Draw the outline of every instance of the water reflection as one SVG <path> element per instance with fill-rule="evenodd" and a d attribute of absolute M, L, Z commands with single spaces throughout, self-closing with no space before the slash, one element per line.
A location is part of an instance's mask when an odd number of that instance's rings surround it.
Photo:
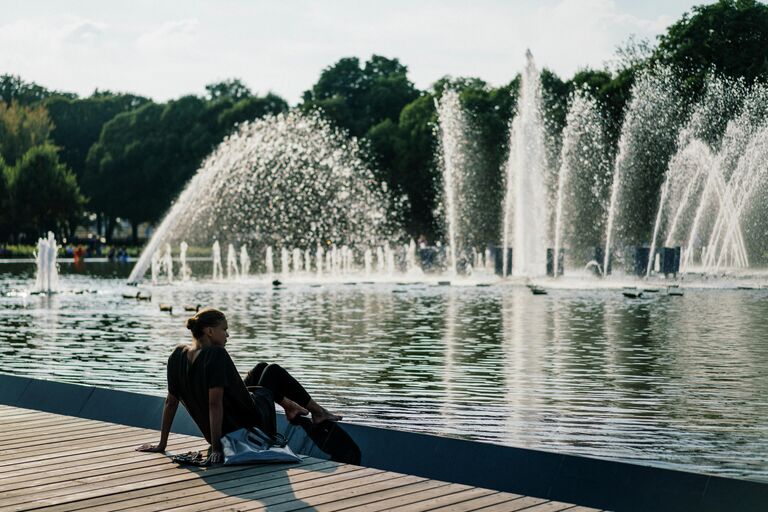
<path fill-rule="evenodd" d="M 0 280 L 0 371 L 158 394 L 164 393 L 166 358 L 176 344 L 188 340 L 181 304 L 216 305 L 228 313 L 232 336 L 228 348 L 239 368 L 248 368 L 260 360 L 277 361 L 299 375 L 316 397 L 360 423 L 626 460 L 640 460 L 698 471 L 768 479 L 768 371 L 768 290 L 738 291 L 690 291 L 683 297 L 660 296 L 633 302 L 612 291 L 553 291 L 547 296 L 532 296 L 527 289 L 500 287 L 483 288 L 416 285 L 342 285 L 270 287 L 260 283 L 181 284 L 154 287 L 152 302 L 122 299 L 123 280 L 63 272 L 62 281 L 70 290 L 91 290 L 97 293 L 27 296 L 18 293 L 28 278 L 7 271 Z M 159 302 L 174 304 L 174 315 L 158 311 Z"/>

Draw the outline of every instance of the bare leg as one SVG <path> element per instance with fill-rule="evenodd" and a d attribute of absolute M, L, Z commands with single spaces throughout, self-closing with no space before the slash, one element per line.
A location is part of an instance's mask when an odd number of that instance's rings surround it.
<path fill-rule="evenodd" d="M 328 421 L 336 422 L 342 420 L 343 417 L 340 415 L 334 414 L 330 412 L 326 409 L 318 404 L 313 398 L 307 404 L 306 408 L 311 414 L 313 423 L 317 424 L 327 420 Z"/>

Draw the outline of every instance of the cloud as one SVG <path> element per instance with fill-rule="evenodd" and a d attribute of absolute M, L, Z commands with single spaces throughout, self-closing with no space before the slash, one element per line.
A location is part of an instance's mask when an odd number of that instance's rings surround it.
<path fill-rule="evenodd" d="M 194 43 L 196 39 L 200 23 L 197 19 L 192 18 L 166 22 L 151 30 L 142 34 L 137 38 L 136 43 L 137 47 L 150 50 L 159 49 L 182 49 Z"/>

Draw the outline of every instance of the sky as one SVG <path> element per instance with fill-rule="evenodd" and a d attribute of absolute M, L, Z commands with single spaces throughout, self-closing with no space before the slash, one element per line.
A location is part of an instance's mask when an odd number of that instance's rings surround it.
<path fill-rule="evenodd" d="M 187 94 L 203 95 L 206 84 L 230 78 L 241 78 L 256 94 L 277 93 L 295 105 L 324 69 L 343 57 L 357 56 L 364 61 L 374 54 L 398 59 L 409 68 L 409 78 L 422 90 L 444 75 L 478 77 L 495 86 L 507 83 L 523 68 L 526 48 L 531 50 L 538 66 L 548 68 L 566 80 L 583 67 L 602 67 L 614 58 L 616 48 L 631 36 L 653 40 L 692 6 L 712 2 L 675 0 L 541 0 L 407 1 L 297 0 L 267 1 L 253 0 L 134 0 L 130 2 L 96 1 L 0 0 L 0 74 L 15 74 L 49 88 L 88 96 L 96 89 L 136 93 L 161 102 Z"/>

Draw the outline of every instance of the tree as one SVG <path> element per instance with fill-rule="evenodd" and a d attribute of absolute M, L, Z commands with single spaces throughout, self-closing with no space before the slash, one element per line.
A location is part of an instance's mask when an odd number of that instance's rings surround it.
<path fill-rule="evenodd" d="M 0 157 L 0 239 L 7 239 L 10 233 L 11 221 L 10 184 L 9 186 L 10 170 L 1 156 Z"/>
<path fill-rule="evenodd" d="M 30 148 L 11 170 L 9 184 L 14 230 L 26 234 L 30 240 L 48 231 L 52 231 L 60 235 L 66 235 L 71 229 L 70 221 L 82 210 L 84 199 L 80 192 L 74 174 L 60 162 L 56 150 L 53 146 L 46 144 Z"/>
<path fill-rule="evenodd" d="M 5 74 L 0 76 L 0 100 L 8 104 L 15 101 L 23 105 L 31 105 L 51 96 L 59 96 L 72 99 L 77 96 L 72 93 L 67 93 L 49 90 L 35 83 L 23 81 L 19 76 Z"/>
<path fill-rule="evenodd" d="M 659 44 L 652 56 L 652 61 L 676 67 L 681 73 L 689 95 L 700 95 L 707 77 L 713 67 L 723 75 L 736 78 L 744 77 L 748 83 L 768 76 L 768 6 L 755 0 L 721 0 L 715 4 L 696 6 L 668 28 L 666 33 L 659 36 Z"/>
<path fill-rule="evenodd" d="M 269 115 L 274 115 L 279 113 L 288 111 L 288 103 L 282 98 L 272 93 L 268 93 L 266 97 L 250 97 L 238 101 L 222 111 L 217 117 L 217 123 L 224 132 L 228 131 L 237 124 L 245 121 L 249 121 Z"/>
<path fill-rule="evenodd" d="M 43 104 L 47 109 L 54 126 L 51 136 L 52 140 L 61 148 L 60 156 L 63 162 L 81 179 L 85 170 L 85 163 L 88 151 L 97 140 L 104 124 L 120 113 L 135 109 L 148 102 L 148 98 L 127 94 L 115 94 L 108 91 L 100 91 L 96 90 L 91 97 L 82 99 L 72 99 L 56 96 L 44 100 Z M 87 195 L 91 195 L 92 190 L 84 189 Z"/>
<path fill-rule="evenodd" d="M 343 58 L 333 65 L 323 70 L 319 79 L 312 89 L 304 93 L 301 107 L 305 110 L 316 108 L 322 109 L 327 117 L 335 121 L 337 125 L 349 131 L 352 135 L 360 137 L 365 135 L 373 126 L 387 119 L 396 123 L 403 108 L 420 95 L 407 77 L 407 68 L 396 59 L 373 55 L 362 68 L 358 58 Z"/>
<path fill-rule="evenodd" d="M 121 113 L 105 124 L 97 141 L 91 148 L 88 154 L 83 182 L 84 187 L 91 195 L 91 208 L 105 215 L 107 222 L 107 238 L 111 238 L 116 217 L 125 218 L 132 223 L 133 239 L 136 244 L 139 223 L 158 221 L 189 179 L 193 176 L 203 160 L 231 129 L 235 122 L 251 119 L 288 108 L 286 102 L 274 94 L 263 98 L 251 97 L 235 102 L 227 96 L 211 102 L 195 96 L 186 96 L 164 104 L 148 103 L 135 110 Z"/>
<path fill-rule="evenodd" d="M 53 128 L 52 123 L 45 108 L 41 105 L 33 107 L 23 105 L 15 101 L 9 105 L 0 101 L 0 155 L 10 165 L 14 165 L 16 161 L 32 147 L 46 142 Z"/>
<path fill-rule="evenodd" d="M 253 95 L 251 91 L 240 79 L 229 79 L 223 81 L 206 85 L 205 88 L 208 94 L 207 98 L 212 101 L 224 98 L 228 98 L 236 102 L 249 97 Z"/>

